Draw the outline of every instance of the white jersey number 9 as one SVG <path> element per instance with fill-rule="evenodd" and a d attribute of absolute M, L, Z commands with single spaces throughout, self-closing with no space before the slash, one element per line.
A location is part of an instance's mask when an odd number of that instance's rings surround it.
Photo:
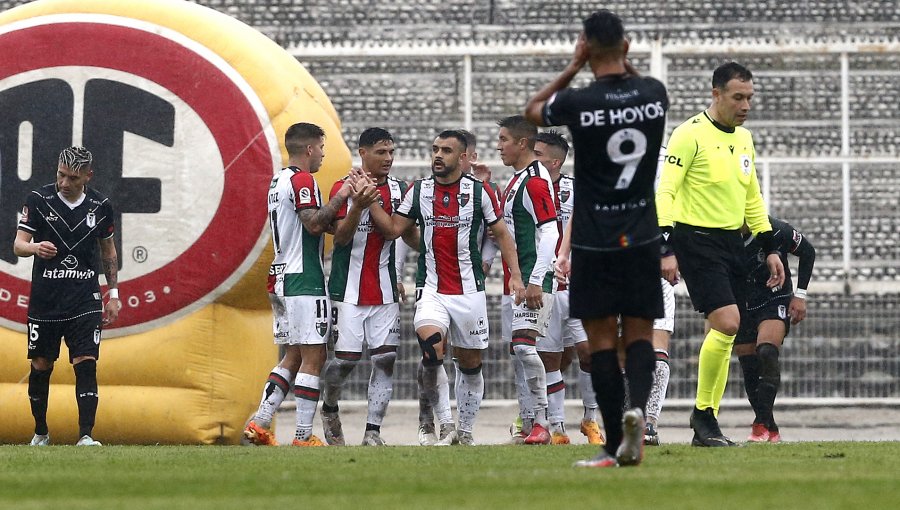
<path fill-rule="evenodd" d="M 628 189 L 634 177 L 639 164 L 646 152 L 647 146 L 647 137 L 640 131 L 633 128 L 625 128 L 614 133 L 608 141 L 606 149 L 610 159 L 614 163 L 624 166 L 618 178 L 615 189 Z M 628 150 L 627 154 L 623 149 Z"/>

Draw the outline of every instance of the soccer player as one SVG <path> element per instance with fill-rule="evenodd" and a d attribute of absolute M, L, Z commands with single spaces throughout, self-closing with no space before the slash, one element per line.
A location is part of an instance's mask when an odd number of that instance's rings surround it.
<path fill-rule="evenodd" d="M 93 176 L 93 156 L 86 148 L 75 146 L 64 149 L 59 155 L 56 181 L 31 192 L 26 199 L 18 225 L 13 249 L 18 257 L 34 257 L 31 288 L 27 313 L 28 353 L 31 365 L 28 383 L 28 394 L 35 425 L 31 446 L 50 445 L 47 416 L 50 378 L 64 337 L 75 376 L 75 393 L 78 410 L 79 446 L 102 446 L 92 435 L 98 403 L 98 386 L 96 374 L 102 327 L 115 322 L 121 307 L 117 285 L 118 260 L 114 240 L 115 229 L 112 206 L 109 199 L 87 185 Z M 96 265 L 98 246 L 102 269 L 108 288 L 108 302 L 103 305 Z"/>
<path fill-rule="evenodd" d="M 528 279 L 525 302 L 514 305 L 506 291 L 503 299 L 501 316 L 505 331 L 503 336 L 510 339 L 516 370 L 521 370 L 525 385 L 517 383 L 519 403 L 523 421 L 522 431 L 513 437 L 513 441 L 528 444 L 548 444 L 552 441 L 549 429 L 546 371 L 536 348 L 537 338 L 545 335 L 553 304 L 553 283 L 552 264 L 559 238 L 559 230 L 553 194 L 553 187 L 549 172 L 536 158 L 534 151 L 537 128 L 520 114 L 500 119 L 497 148 L 502 162 L 514 171 L 505 189 L 502 202 L 504 219 L 515 241 L 519 266 Z"/>
<path fill-rule="evenodd" d="M 325 446 L 324 442 L 312 433 L 313 421 L 320 394 L 320 372 L 327 357 L 326 344 L 331 324 L 331 307 L 325 286 L 323 267 L 323 236 L 359 182 L 358 195 L 365 195 L 369 186 L 364 177 L 351 173 L 327 204 L 323 204 L 320 190 L 313 176 L 321 167 L 324 157 L 324 132 L 319 126 L 308 123 L 298 123 L 291 126 L 284 136 L 290 164 L 273 177 L 268 194 L 268 207 L 274 254 L 268 277 L 268 291 L 274 314 L 273 329 L 275 343 L 284 346 L 284 356 L 270 374 L 264 387 L 259 407 L 242 434 L 249 443 L 260 445 L 276 445 L 274 435 L 270 429 L 274 414 L 293 384 L 297 421 L 293 446 Z"/>
<path fill-rule="evenodd" d="M 743 373 L 745 389 L 755 415 L 748 441 L 778 443 L 781 439 L 780 432 L 773 415 L 774 402 L 780 385 L 780 349 L 792 325 L 805 320 L 807 289 L 812 275 L 816 251 L 808 238 L 790 224 L 770 216 L 769 220 L 773 228 L 775 243 L 785 271 L 784 285 L 775 292 L 767 286 L 768 272 L 763 251 L 758 239 L 751 235 L 746 225 L 742 228 L 745 245 L 745 260 L 748 277 L 746 281 L 746 302 L 741 304 L 741 323 L 735 342 L 735 351 L 738 356 Z M 788 252 L 799 257 L 799 268 L 797 289 L 793 290 L 787 256 Z"/>
<path fill-rule="evenodd" d="M 486 220 L 500 247 L 501 255 L 510 268 L 510 288 L 519 303 L 523 297 L 524 289 L 511 237 L 500 219 L 497 202 L 491 190 L 483 182 L 461 172 L 460 159 L 468 156 L 465 137 L 457 131 L 442 131 L 434 141 L 432 148 L 432 177 L 416 181 L 392 217 L 373 205 L 373 218 L 386 239 L 394 239 L 418 222 L 420 233 L 416 308 L 414 324 L 426 368 L 443 365 L 444 353 L 443 340 L 449 337 L 460 371 L 457 399 L 459 427 L 450 434 L 457 435 L 459 444 L 474 445 L 473 428 L 483 396 L 482 351 L 488 347 L 489 332 L 481 257 L 477 237 L 480 224 Z M 429 396 L 436 393 L 435 371 L 426 371 L 423 383 Z"/>
<path fill-rule="evenodd" d="M 660 246 L 653 192 L 658 156 L 663 137 L 668 100 L 664 85 L 653 78 L 638 76 L 627 60 L 628 44 L 621 19 L 610 11 L 601 10 L 586 18 L 572 60 L 559 76 L 532 96 L 525 109 L 530 121 L 543 125 L 568 125 L 575 148 L 575 209 L 557 258 L 558 278 L 570 277 L 571 316 L 581 318 L 592 350 L 592 381 L 606 431 L 606 443 L 596 457 L 575 464 L 584 467 L 604 467 L 640 464 L 643 453 L 644 411 L 653 379 L 654 355 L 651 341 L 653 320 L 663 314 L 660 282 Z M 617 351 L 620 315 L 625 354 L 625 370 L 633 408 L 623 412 L 625 389 Z M 584 65 L 588 64 L 596 80 L 585 89 L 566 88 Z"/>
<path fill-rule="evenodd" d="M 646 421 L 644 435 L 644 444 L 655 446 L 660 445 L 657 426 L 666 395 L 670 375 L 669 356 L 669 347 L 671 336 L 674 331 L 675 297 L 674 286 L 666 280 L 661 278 L 664 308 L 664 316 L 654 320 L 653 325 L 652 342 L 656 360 L 653 380 L 646 407 Z"/>
<path fill-rule="evenodd" d="M 667 146 L 665 161 L 657 193 L 659 224 L 663 232 L 662 274 L 667 280 L 674 283 L 679 271 L 685 282 L 694 308 L 707 316 L 709 329 L 699 353 L 697 395 L 690 421 L 694 434 L 691 445 L 705 447 L 722 447 L 736 444 L 721 433 L 717 419 L 718 408 L 725 389 L 732 347 L 740 324 L 739 304 L 745 302 L 744 281 L 746 274 L 740 229 L 745 220 L 766 254 L 766 262 L 770 275 L 766 283 L 769 288 L 780 288 L 784 281 L 784 272 L 760 190 L 755 167 L 755 149 L 750 131 L 742 127 L 748 115 L 754 93 L 753 78 L 749 69 L 731 61 L 718 67 L 712 76 L 712 101 L 709 108 L 687 120 L 673 131 Z"/>
<path fill-rule="evenodd" d="M 433 445 L 446 446 L 452 444 L 455 437 L 452 433 L 454 427 L 450 401 L 448 377 L 443 365 L 427 369 L 421 359 L 417 371 L 417 383 L 419 394 L 419 422 L 418 437 L 420 445 Z M 463 174 L 471 174 L 477 179 L 482 181 L 492 189 L 496 197 L 500 195 L 499 188 L 491 179 L 491 172 L 488 166 L 482 163 L 478 163 L 477 138 L 473 133 L 460 128 L 458 132 L 465 137 L 467 145 L 466 158 L 460 158 L 460 169 Z M 492 238 L 488 225 L 483 221 L 478 234 L 478 243 L 481 248 L 483 274 L 487 275 L 499 249 Z M 426 395 L 423 379 L 426 370 L 436 370 L 437 395 Z M 435 414 L 437 414 L 442 433 L 441 438 L 437 437 L 434 421 Z M 461 376 L 458 370 L 458 365 L 456 365 L 455 392 L 458 393 Z M 431 400 L 436 401 L 436 407 L 432 409 Z M 448 348 L 445 338 L 444 349 Z"/>
<path fill-rule="evenodd" d="M 333 357 L 324 366 L 322 422 L 326 442 L 331 445 L 345 444 L 339 413 L 338 403 L 344 382 L 361 359 L 363 344 L 367 345 L 372 366 L 368 390 L 368 410 L 363 445 L 380 446 L 385 444 L 379 433 L 393 390 L 393 374 L 399 340 L 399 294 L 394 241 L 386 241 L 370 220 L 369 206 L 376 202 L 389 214 L 398 207 L 406 189 L 406 184 L 388 175 L 393 164 L 395 148 L 393 137 L 388 131 L 377 127 L 364 130 L 357 141 L 363 172 L 376 183 L 370 194 L 349 198 L 337 214 L 330 277 L 328 283 L 329 295 L 332 301 L 337 333 Z M 334 183 L 330 196 L 336 196 L 344 184 L 345 178 Z"/>
<path fill-rule="evenodd" d="M 577 353 L 580 365 L 588 370 L 580 370 L 579 378 L 584 406 L 584 416 L 581 422 L 581 432 L 587 436 L 590 444 L 599 444 L 603 442 L 596 416 L 597 405 L 593 390 L 590 386 L 590 354 L 587 342 L 587 335 L 580 320 L 569 316 L 569 291 L 565 282 L 557 282 L 547 335 L 539 340 L 536 346 L 547 373 L 548 411 L 552 444 L 570 444 L 564 425 L 565 421 L 564 408 L 565 385 L 562 374 L 571 362 L 573 353 Z M 536 134 L 534 151 L 537 159 L 548 169 L 553 185 L 561 241 L 562 233 L 569 221 L 574 205 L 574 179 L 560 171 L 567 157 L 570 145 L 555 129 Z M 562 362 L 569 350 L 566 363 Z"/>

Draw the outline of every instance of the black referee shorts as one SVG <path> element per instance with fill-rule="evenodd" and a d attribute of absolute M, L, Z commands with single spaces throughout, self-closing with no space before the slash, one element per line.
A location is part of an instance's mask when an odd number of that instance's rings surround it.
<path fill-rule="evenodd" d="M 664 317 L 662 292 L 660 282 L 660 246 L 658 240 L 648 244 L 616 251 L 595 251 L 573 248 L 571 257 L 570 294 L 570 316 L 581 319 L 597 319 L 618 315 L 650 319 Z"/>
<path fill-rule="evenodd" d="M 673 233 L 673 246 L 680 274 L 687 287 L 693 307 L 708 316 L 712 312 L 724 306 L 746 302 L 743 287 L 747 272 L 744 266 L 743 241 L 739 230 L 712 229 L 676 223 Z"/>

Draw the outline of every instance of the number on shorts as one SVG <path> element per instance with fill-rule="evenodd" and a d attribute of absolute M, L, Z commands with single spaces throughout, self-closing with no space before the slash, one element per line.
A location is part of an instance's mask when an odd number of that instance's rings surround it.
<path fill-rule="evenodd" d="M 317 319 L 328 319 L 328 313 L 329 309 L 327 301 L 324 299 L 316 299 L 316 315 Z"/>
<path fill-rule="evenodd" d="M 28 324 L 29 332 L 29 340 L 32 342 L 37 342 L 38 338 L 39 338 L 39 334 L 38 330 L 39 324 L 30 323 Z"/>
<path fill-rule="evenodd" d="M 616 132 L 609 138 L 606 149 L 610 159 L 614 163 L 624 166 L 616 182 L 615 189 L 627 189 L 630 185 L 634 177 L 639 164 L 646 152 L 647 146 L 647 137 L 640 131 L 633 128 L 625 128 Z M 630 145 L 633 149 L 626 154 L 622 149 Z"/>

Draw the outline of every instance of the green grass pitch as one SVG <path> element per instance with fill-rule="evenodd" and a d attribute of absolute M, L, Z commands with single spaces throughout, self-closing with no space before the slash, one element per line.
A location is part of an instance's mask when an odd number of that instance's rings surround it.
<path fill-rule="evenodd" d="M 636 468 L 574 469 L 571 462 L 594 455 L 596 447 L 585 445 L 534 447 L 517 446 L 344 448 L 107 446 L 101 448 L 0 446 L 0 508 L 31 509 L 272 509 L 357 508 L 372 510 L 401 508 L 430 509 L 442 508 L 529 509 L 619 508 L 649 510 L 668 508 L 701 509 L 864 509 L 900 508 L 900 442 L 813 442 L 772 445 L 752 445 L 739 448 L 700 449 L 679 444 L 646 449 L 644 464 Z"/>

